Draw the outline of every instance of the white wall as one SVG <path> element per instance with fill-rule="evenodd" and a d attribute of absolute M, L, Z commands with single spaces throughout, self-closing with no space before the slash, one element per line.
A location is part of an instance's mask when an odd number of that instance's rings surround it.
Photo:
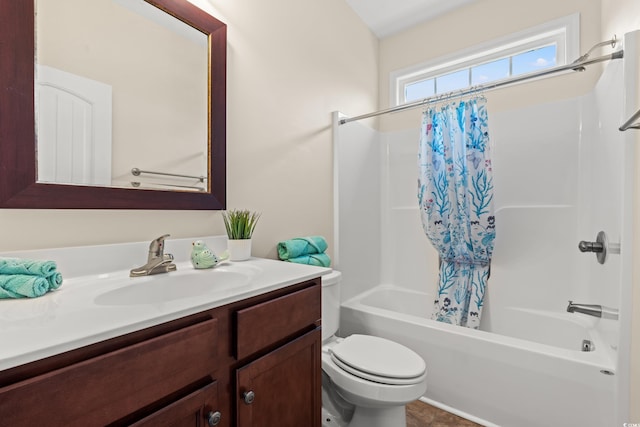
<path fill-rule="evenodd" d="M 632 298 L 633 314 L 631 333 L 632 340 L 631 345 L 631 374 L 630 383 L 631 391 L 629 401 L 631 402 L 629 422 L 640 422 L 640 405 L 636 404 L 640 401 L 640 263 L 634 262 Z M 640 3 L 636 0 L 601 0 L 601 25 L 603 36 L 614 34 L 622 35 L 626 32 L 640 29 Z M 627 131 L 634 133 L 635 143 L 635 165 L 636 173 L 634 187 L 631 191 L 634 196 L 634 224 L 633 249 L 634 259 L 637 259 L 640 249 L 640 148 L 640 131 Z M 629 91 L 625 94 L 629 106 L 634 111 L 640 108 L 640 91 L 637 87 L 635 92 Z"/>
<path fill-rule="evenodd" d="M 383 154 L 379 133 L 363 124 L 355 122 L 336 127 L 336 137 L 334 143 L 336 179 L 338 183 L 336 188 L 337 214 L 337 232 L 336 245 L 338 249 L 334 267 L 342 272 L 343 285 L 341 291 L 342 302 L 380 283 L 380 266 L 391 261 L 380 257 L 382 241 L 380 230 L 381 224 L 381 161 Z"/>
<path fill-rule="evenodd" d="M 199 0 L 197 4 L 228 24 L 228 60 L 227 207 L 261 210 L 262 217 L 254 235 L 254 255 L 276 258 L 276 241 L 298 235 L 321 234 L 328 238 L 332 249 L 332 162 L 331 111 L 341 110 L 348 114 L 375 109 L 377 102 L 377 81 L 378 41 L 343 0 L 274 0 L 269 2 L 208 0 Z M 0 251 L 149 240 L 168 232 L 174 238 L 225 233 L 219 212 L 174 211 L 34 210 L 7 210 L 0 210 L 0 223 L 3 229 Z"/>
<path fill-rule="evenodd" d="M 496 221 L 496 237 L 491 279 L 487 293 L 486 318 L 483 314 L 483 326 L 491 323 L 495 314 L 499 316 L 503 307 L 514 306 L 563 312 L 569 299 L 579 299 L 572 296 L 578 243 L 576 221 L 578 212 L 577 201 L 581 118 L 580 99 L 562 100 L 495 113 L 491 97 L 489 103 L 490 135 L 493 151 Z"/>
<path fill-rule="evenodd" d="M 383 168 L 381 188 L 383 192 L 382 203 L 382 238 L 385 243 L 382 247 L 382 257 L 385 261 L 381 267 L 382 283 L 396 285 L 424 292 L 424 283 L 437 283 L 438 271 L 438 255 L 424 234 L 417 205 L 417 145 L 419 138 L 419 129 L 415 126 L 409 129 L 383 133 L 384 153 L 382 162 Z"/>

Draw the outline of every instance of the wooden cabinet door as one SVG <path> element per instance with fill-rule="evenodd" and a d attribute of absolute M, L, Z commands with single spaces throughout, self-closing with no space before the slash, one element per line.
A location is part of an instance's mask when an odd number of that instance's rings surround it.
<path fill-rule="evenodd" d="M 220 422 L 222 415 L 218 410 L 218 398 L 217 383 L 213 382 L 159 410 L 139 421 L 130 425 L 133 427 L 195 427 L 216 426 Z"/>
<path fill-rule="evenodd" d="M 237 370 L 237 427 L 321 427 L 321 334 L 320 327 L 311 331 Z"/>

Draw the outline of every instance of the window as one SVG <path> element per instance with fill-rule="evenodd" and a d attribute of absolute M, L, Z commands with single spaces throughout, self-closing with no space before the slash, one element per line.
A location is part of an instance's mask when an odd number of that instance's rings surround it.
<path fill-rule="evenodd" d="M 391 76 L 392 104 L 397 105 L 422 99 L 435 95 L 460 90 L 474 86 L 481 85 L 569 63 L 579 56 L 579 16 L 576 14 L 533 28 L 445 57 L 407 69 L 394 72 Z"/>

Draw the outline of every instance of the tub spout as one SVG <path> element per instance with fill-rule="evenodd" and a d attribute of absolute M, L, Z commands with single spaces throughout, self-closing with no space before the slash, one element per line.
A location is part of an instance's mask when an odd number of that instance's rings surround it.
<path fill-rule="evenodd" d="M 567 312 L 573 313 L 575 312 L 601 318 L 616 320 L 618 319 L 618 310 L 600 305 L 590 304 L 580 304 L 569 301 L 567 308 Z"/>

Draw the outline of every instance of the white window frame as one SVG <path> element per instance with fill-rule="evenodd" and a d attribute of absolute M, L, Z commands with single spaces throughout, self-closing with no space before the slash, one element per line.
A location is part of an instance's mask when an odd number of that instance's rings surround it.
<path fill-rule="evenodd" d="M 580 47 L 580 20 L 579 13 L 567 16 L 469 48 L 390 73 L 390 101 L 391 107 L 405 103 L 405 85 L 442 76 L 450 73 L 515 55 L 534 49 L 555 44 L 556 48 L 556 66 L 568 64 L 579 57 Z"/>

